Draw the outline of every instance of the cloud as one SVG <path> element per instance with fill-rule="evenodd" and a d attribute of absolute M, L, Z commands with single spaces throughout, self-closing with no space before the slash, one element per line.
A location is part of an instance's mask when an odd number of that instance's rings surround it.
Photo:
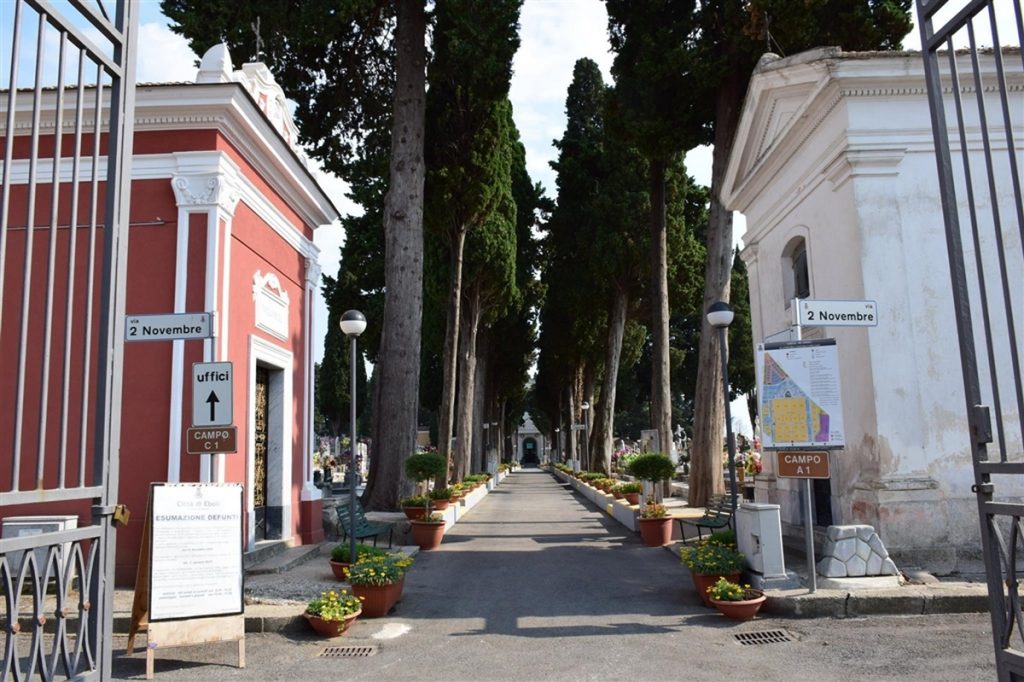
<path fill-rule="evenodd" d="M 599 65 L 608 82 L 613 55 L 609 51 L 606 32 L 607 16 L 603 2 L 599 0 L 527 0 L 523 6 L 520 18 L 520 47 L 514 59 L 510 96 L 514 109 L 514 117 L 527 153 L 527 164 L 532 180 L 541 182 L 554 196 L 555 174 L 547 164 L 557 156 L 551 141 L 561 137 L 565 127 L 564 105 L 575 62 L 584 57 L 592 59 Z"/>
<path fill-rule="evenodd" d="M 198 56 L 192 51 L 184 37 L 171 32 L 166 24 L 152 22 L 139 25 L 137 71 L 137 82 L 144 83 L 185 82 L 194 82 L 197 70 L 196 63 Z"/>

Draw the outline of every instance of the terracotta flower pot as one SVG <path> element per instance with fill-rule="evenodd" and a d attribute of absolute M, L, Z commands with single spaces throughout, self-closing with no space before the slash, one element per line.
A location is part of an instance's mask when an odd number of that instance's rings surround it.
<path fill-rule="evenodd" d="M 423 519 L 427 513 L 427 509 L 422 506 L 415 506 L 413 507 L 403 507 L 403 511 L 405 514 L 407 519 L 412 520 Z"/>
<path fill-rule="evenodd" d="M 326 620 L 318 616 L 306 612 L 302 613 L 306 620 L 319 635 L 327 637 L 337 637 L 345 634 L 351 626 L 362 613 L 361 609 L 355 613 L 345 617 L 343 620 Z"/>
<path fill-rule="evenodd" d="M 708 593 L 708 588 L 712 587 L 722 576 L 731 582 L 738 583 L 740 578 L 740 573 L 735 573 L 723 575 L 719 574 L 706 574 L 692 573 L 692 578 L 696 590 L 703 602 L 705 606 L 710 607 L 714 606 Z"/>
<path fill-rule="evenodd" d="M 748 595 L 752 598 L 736 601 L 725 601 L 712 599 L 712 604 L 726 617 L 731 619 L 743 621 L 753 619 L 763 604 L 766 600 L 766 596 L 759 590 L 748 590 Z"/>
<path fill-rule="evenodd" d="M 646 546 L 655 547 L 659 547 L 670 543 L 672 534 L 672 517 L 664 517 L 662 518 L 638 518 L 640 526 L 640 535 Z"/>
<path fill-rule="evenodd" d="M 640 493 L 624 493 L 625 498 L 630 505 L 639 505 L 640 501 Z"/>
<path fill-rule="evenodd" d="M 428 521 L 411 520 L 413 542 L 419 546 L 421 550 L 432 550 L 437 548 L 441 543 L 445 529 L 445 523 Z"/>
<path fill-rule="evenodd" d="M 331 560 L 329 560 L 330 565 L 335 578 L 342 581 L 347 580 L 344 570 L 351 564 L 344 562 L 338 562 Z"/>
<path fill-rule="evenodd" d="M 401 582 L 384 585 L 352 585 L 352 593 L 363 600 L 362 607 L 362 615 L 367 618 L 383 617 L 388 614 L 400 597 L 403 584 Z"/>
<path fill-rule="evenodd" d="M 450 499 L 436 500 L 432 500 L 431 505 L 432 509 L 438 511 L 442 511 L 448 508 L 450 503 Z"/>
<path fill-rule="evenodd" d="M 614 499 L 618 500 L 623 498 L 623 493 L 617 491 L 613 489 L 612 488 L 611 493 L 612 494 Z"/>

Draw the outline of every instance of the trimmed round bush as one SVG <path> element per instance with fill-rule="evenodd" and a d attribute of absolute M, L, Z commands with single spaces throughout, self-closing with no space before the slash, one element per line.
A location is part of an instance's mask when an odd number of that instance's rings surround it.
<path fill-rule="evenodd" d="M 444 456 L 434 453 L 418 453 L 407 458 L 405 462 L 405 470 L 406 476 L 410 479 L 418 481 L 423 481 L 444 476 L 447 472 L 447 462 Z"/>
<path fill-rule="evenodd" d="M 649 453 L 640 456 L 631 461 L 628 468 L 630 474 L 640 479 L 654 482 L 671 479 L 675 472 L 675 466 L 669 457 L 660 453 Z"/>

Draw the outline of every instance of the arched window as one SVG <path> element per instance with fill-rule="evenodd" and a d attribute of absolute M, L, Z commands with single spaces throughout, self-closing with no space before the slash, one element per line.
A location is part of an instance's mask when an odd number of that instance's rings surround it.
<path fill-rule="evenodd" d="M 810 282 L 807 256 L 806 243 L 804 237 L 795 237 L 787 245 L 782 254 L 782 271 L 783 291 L 786 307 L 788 307 L 793 298 L 810 298 Z"/>

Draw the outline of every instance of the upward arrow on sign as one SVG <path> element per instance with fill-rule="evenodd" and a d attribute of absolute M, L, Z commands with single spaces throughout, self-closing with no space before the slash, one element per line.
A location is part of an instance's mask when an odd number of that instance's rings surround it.
<path fill-rule="evenodd" d="M 209 418 L 211 423 L 216 423 L 216 405 L 220 402 L 215 392 L 211 391 L 206 401 L 210 406 L 210 416 Z"/>
<path fill-rule="evenodd" d="M 194 363 L 192 374 L 192 427 L 217 426 L 229 426 L 233 420 L 233 363 L 225 362 Z"/>

